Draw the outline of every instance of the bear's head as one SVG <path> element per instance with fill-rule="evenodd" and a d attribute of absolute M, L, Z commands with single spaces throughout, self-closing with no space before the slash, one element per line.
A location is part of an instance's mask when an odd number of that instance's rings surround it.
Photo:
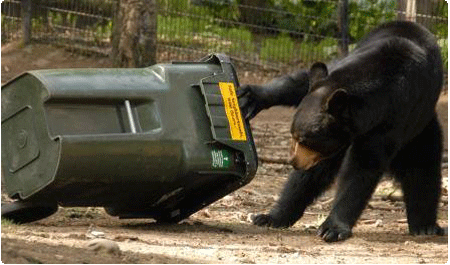
<path fill-rule="evenodd" d="M 316 63 L 311 67 L 309 75 L 310 85 L 308 94 L 303 98 L 296 111 L 291 128 L 292 137 L 291 156 L 291 164 L 297 169 L 308 169 L 312 167 L 322 160 L 332 156 L 350 144 L 350 136 L 348 124 L 350 119 L 349 102 L 349 96 L 345 88 L 341 87 L 329 78 L 327 66 L 322 63 Z"/>

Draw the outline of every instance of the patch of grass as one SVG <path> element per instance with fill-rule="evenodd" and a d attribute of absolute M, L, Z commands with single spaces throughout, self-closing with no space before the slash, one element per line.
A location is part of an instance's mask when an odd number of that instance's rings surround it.
<path fill-rule="evenodd" d="M 158 15 L 157 27 L 158 39 L 165 42 L 168 42 L 183 46 L 188 46 L 192 43 L 193 21 L 186 17 L 174 17 Z"/>
<path fill-rule="evenodd" d="M 314 61 L 327 61 L 332 58 L 336 56 L 338 51 L 338 40 L 331 38 L 325 38 L 319 42 L 315 41 L 304 41 L 300 44 L 298 49 L 301 51 L 301 59 L 306 63 L 310 63 Z"/>
<path fill-rule="evenodd" d="M 16 22 L 17 18 L 8 17 L 2 14 L 1 17 L 2 40 L 2 42 L 7 42 L 4 39 L 5 36 L 8 36 L 8 34 L 16 34 L 16 33 L 21 31 L 21 23 L 17 21 Z"/>
<path fill-rule="evenodd" d="M 260 52 L 260 56 L 261 60 L 266 61 L 274 61 L 286 63 L 291 61 L 292 59 L 296 57 L 295 52 L 295 44 L 293 40 L 289 36 L 285 34 L 281 34 L 281 35 L 275 38 L 268 38 L 264 41 Z"/>
<path fill-rule="evenodd" d="M 444 70 L 445 72 L 448 68 L 448 39 L 439 39 L 438 41 L 438 45 L 439 45 L 441 49 L 441 53 L 443 62 Z"/>
<path fill-rule="evenodd" d="M 233 28 L 227 31 L 227 38 L 231 40 L 231 45 L 228 51 L 232 54 L 242 54 L 249 55 L 254 53 L 255 48 L 253 42 L 253 37 L 251 32 L 245 29 L 239 28 Z"/>
<path fill-rule="evenodd" d="M 40 32 L 44 31 L 45 29 L 44 21 L 42 17 L 37 17 L 39 18 L 33 18 L 31 19 L 31 23 L 33 31 Z"/>
<path fill-rule="evenodd" d="M 305 63 L 310 63 L 314 61 L 327 61 L 336 56 L 338 51 L 338 40 L 334 38 L 326 38 L 320 41 L 313 41 L 306 39 L 300 43 L 296 42 L 287 35 L 281 35 L 276 38 L 269 38 L 264 41 L 260 54 L 260 58 L 264 61 L 287 63 L 300 60 Z"/>
<path fill-rule="evenodd" d="M 158 16 L 158 41 L 171 45 L 194 48 L 199 48 L 209 52 L 221 52 L 229 54 L 236 54 L 240 55 L 245 54 L 249 55 L 254 52 L 253 38 L 251 32 L 243 28 L 232 28 L 222 27 L 214 23 L 214 21 L 206 19 L 202 20 L 196 20 L 186 17 L 179 17 L 161 16 Z"/>
<path fill-rule="evenodd" d="M 8 230 L 18 226 L 19 225 L 15 223 L 11 220 L 3 218 L 1 218 L 1 225 L 2 229 L 8 229 Z"/>

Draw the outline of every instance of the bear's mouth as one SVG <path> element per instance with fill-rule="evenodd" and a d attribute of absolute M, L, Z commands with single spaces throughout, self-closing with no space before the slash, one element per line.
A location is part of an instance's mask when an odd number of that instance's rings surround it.
<path fill-rule="evenodd" d="M 297 140 L 293 139 L 291 141 L 291 151 L 290 162 L 292 166 L 296 169 L 302 169 L 307 170 L 313 167 L 319 163 L 319 162 L 325 158 L 320 152 L 315 151 L 308 147 L 300 143 Z"/>

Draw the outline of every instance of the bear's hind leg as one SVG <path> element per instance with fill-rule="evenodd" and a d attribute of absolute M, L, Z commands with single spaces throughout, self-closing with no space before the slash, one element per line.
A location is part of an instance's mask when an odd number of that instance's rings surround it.
<path fill-rule="evenodd" d="M 401 150 L 391 164 L 391 168 L 397 180 L 401 183 L 406 207 L 410 235 L 442 235 L 446 232 L 436 224 L 437 214 L 437 210 L 441 189 L 441 172 L 442 138 L 441 131 L 436 115 L 425 129 Z"/>

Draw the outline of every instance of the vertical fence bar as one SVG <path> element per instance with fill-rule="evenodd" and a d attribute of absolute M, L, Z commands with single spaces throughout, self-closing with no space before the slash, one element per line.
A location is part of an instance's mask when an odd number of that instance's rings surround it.
<path fill-rule="evenodd" d="M 21 9 L 22 23 L 23 39 L 23 43 L 25 44 L 29 44 L 31 40 L 31 28 L 32 30 L 31 20 L 32 12 L 31 14 L 32 6 L 32 0 L 21 0 Z"/>
<path fill-rule="evenodd" d="M 405 20 L 406 18 L 405 12 L 406 8 L 406 0 L 397 0 L 397 6 L 396 10 L 397 14 L 397 20 Z"/>
<path fill-rule="evenodd" d="M 339 52 L 340 56 L 344 56 L 348 54 L 349 37 L 348 28 L 349 30 L 348 10 L 348 0 L 340 0 L 339 3 L 339 17 L 338 22 L 341 38 L 339 42 Z"/>

